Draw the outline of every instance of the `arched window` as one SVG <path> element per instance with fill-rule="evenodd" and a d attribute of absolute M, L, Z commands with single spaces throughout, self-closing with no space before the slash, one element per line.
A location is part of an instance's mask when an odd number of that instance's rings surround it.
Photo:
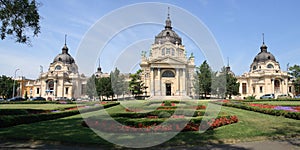
<path fill-rule="evenodd" d="M 168 70 L 166 71 L 164 71 L 162 75 L 162 77 L 175 77 L 175 75 L 172 71 Z"/>
<path fill-rule="evenodd" d="M 255 66 L 253 66 L 253 70 L 256 70 L 258 68 Z"/>
<path fill-rule="evenodd" d="M 268 63 L 267 68 L 273 68 L 275 67 L 271 64 L 269 64 Z"/>
<path fill-rule="evenodd" d="M 166 48 L 166 53 L 167 55 L 170 54 L 170 48 Z"/>
<path fill-rule="evenodd" d="M 55 70 L 61 70 L 61 66 L 59 65 L 58 64 L 55 68 Z"/>

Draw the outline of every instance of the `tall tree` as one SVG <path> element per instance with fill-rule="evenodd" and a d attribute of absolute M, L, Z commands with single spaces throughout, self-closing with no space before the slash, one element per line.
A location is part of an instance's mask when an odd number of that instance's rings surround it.
<path fill-rule="evenodd" d="M 295 90 L 295 94 L 299 94 L 300 92 L 300 65 L 295 65 L 290 67 L 289 68 L 290 72 L 289 73 L 293 78 L 293 83 Z"/>
<path fill-rule="evenodd" d="M 93 75 L 89 78 L 88 78 L 86 86 L 85 91 L 84 91 L 87 96 L 88 94 L 88 96 L 90 99 L 95 97 L 96 95 L 97 97 L 96 84 L 97 80 L 95 76 L 96 75 Z"/>
<path fill-rule="evenodd" d="M 31 44 L 29 35 L 32 34 L 32 36 L 37 36 L 40 32 L 40 26 L 39 24 L 40 16 L 38 12 L 38 5 L 35 0 L 0 0 L 0 12 L 1 32 L 0 30 L 1 35 L 1 39 L 3 40 L 8 36 L 12 36 L 15 40 L 16 42 L 21 43 Z"/>
<path fill-rule="evenodd" d="M 13 92 L 13 88 L 14 80 L 11 78 L 4 75 L 3 74 L 0 78 L 0 96 L 1 96 L 5 98 L 10 98 L 12 96 Z M 16 86 L 15 84 L 15 92 L 17 88 L 18 87 L 17 82 L 15 82 Z"/>
<path fill-rule="evenodd" d="M 204 98 L 207 98 L 207 95 L 209 95 L 211 91 L 212 76 L 212 72 L 210 67 L 206 61 L 206 59 L 200 66 L 196 68 L 196 80 L 195 84 L 198 84 L 194 87 L 198 88 L 194 90 L 198 91 L 195 93 L 198 93 L 202 95 L 202 97 L 204 93 Z"/>
<path fill-rule="evenodd" d="M 124 90 L 125 92 L 124 84 L 125 86 L 125 81 L 123 80 L 125 80 L 124 76 L 120 74 L 120 72 L 116 67 L 115 69 L 112 73 L 111 71 L 110 77 L 111 79 L 111 83 L 114 94 L 116 94 L 118 100 L 118 96 L 123 94 Z"/>
<path fill-rule="evenodd" d="M 130 76 L 131 80 L 129 82 L 129 90 L 131 91 L 132 95 L 137 96 L 141 94 L 143 94 L 143 93 L 145 89 L 144 83 L 141 80 L 141 76 L 142 70 L 138 70 L 135 74 L 131 74 Z"/>
<path fill-rule="evenodd" d="M 114 92 L 112 88 L 111 79 L 110 77 L 105 77 L 103 78 L 99 78 L 97 82 L 96 81 L 97 85 L 96 83 L 97 94 L 102 97 L 102 100 L 104 95 L 108 100 L 111 95 L 112 99 L 113 99 Z"/>

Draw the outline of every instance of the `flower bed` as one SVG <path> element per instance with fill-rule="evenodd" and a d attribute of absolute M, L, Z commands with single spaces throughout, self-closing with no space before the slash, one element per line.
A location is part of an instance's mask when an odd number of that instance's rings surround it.
<path fill-rule="evenodd" d="M 158 108 L 148 104 L 142 104 L 147 108 L 141 108 L 137 105 L 130 108 L 124 108 L 124 111 L 119 109 L 115 112 L 110 113 L 110 118 L 105 119 L 103 116 L 99 117 L 95 116 L 88 118 L 81 124 L 86 127 L 88 126 L 97 130 L 104 132 L 158 132 L 189 131 L 198 131 L 200 128 L 200 124 L 203 124 L 202 128 L 207 127 L 204 129 L 214 129 L 221 126 L 238 122 L 237 116 L 229 116 L 228 114 L 220 113 L 218 117 L 214 119 L 207 121 L 201 122 L 204 115 L 209 115 L 215 111 L 206 111 L 206 105 L 192 105 L 188 106 L 186 101 L 184 105 L 177 105 L 178 100 L 176 103 L 169 101 L 158 102 L 158 101 L 154 103 L 159 103 Z M 148 102 L 152 104 L 155 102 Z"/>
<path fill-rule="evenodd" d="M 200 127 L 200 123 L 202 119 L 203 118 L 197 119 L 193 119 L 190 121 L 186 123 L 186 121 L 182 120 L 185 116 L 176 116 L 180 118 L 181 119 L 174 119 L 174 120 L 164 124 L 161 124 L 165 121 L 161 119 L 148 120 L 144 120 L 144 122 L 139 122 L 139 120 L 135 121 L 136 120 L 127 121 L 127 122 L 123 120 L 123 124 L 118 123 L 112 120 L 102 120 L 90 118 L 82 122 L 82 126 L 87 127 L 89 127 L 98 130 L 102 132 L 112 132 L 116 133 L 121 132 L 178 132 L 183 131 L 181 132 L 192 131 L 199 131 L 199 129 L 204 129 L 212 130 L 219 127 L 230 124 L 237 123 L 239 119 L 235 116 L 223 116 L 215 119 L 211 119 L 211 120 L 202 124 L 201 128 Z M 122 121 L 122 120 L 115 119 L 117 120 L 115 121 Z"/>
<path fill-rule="evenodd" d="M 264 108 L 278 110 L 282 110 L 292 112 L 300 112 L 300 106 L 279 106 L 275 105 L 263 104 L 257 104 L 251 103 L 248 105 L 255 107 Z"/>
<path fill-rule="evenodd" d="M 246 103 L 234 101 L 229 101 L 225 103 L 215 102 L 217 104 L 225 106 L 233 107 L 246 110 L 258 112 L 271 115 L 282 116 L 289 118 L 300 120 L 300 117 L 299 106 L 279 106 L 263 104 Z"/>

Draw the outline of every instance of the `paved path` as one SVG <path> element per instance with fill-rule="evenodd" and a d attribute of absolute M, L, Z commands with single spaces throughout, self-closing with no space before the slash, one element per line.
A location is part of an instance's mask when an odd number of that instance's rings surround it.
<path fill-rule="evenodd" d="M 300 150 L 300 140 L 299 138 L 297 139 L 281 140 L 269 141 L 271 140 L 265 141 L 258 141 L 241 143 L 233 144 L 216 144 L 203 146 L 189 147 L 180 146 L 176 147 L 171 147 L 167 148 L 165 147 L 161 147 L 161 149 L 178 150 L 221 150 L 225 149 L 236 150 Z M 18 141 L 12 142 L 14 141 L 0 141 L 0 149 L 20 149 L 24 150 L 41 149 L 53 149 L 74 150 L 84 150 L 105 149 L 112 149 L 114 148 L 104 147 L 95 147 L 75 146 L 71 145 L 49 144 L 45 144 L 41 142 L 36 142 Z M 155 147 L 154 149 L 159 149 L 159 147 Z"/>

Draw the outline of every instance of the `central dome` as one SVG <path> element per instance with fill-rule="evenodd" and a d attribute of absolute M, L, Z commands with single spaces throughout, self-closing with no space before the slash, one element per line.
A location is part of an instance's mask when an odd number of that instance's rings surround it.
<path fill-rule="evenodd" d="M 75 61 L 73 57 L 68 53 L 68 49 L 66 45 L 62 48 L 62 53 L 56 56 L 54 59 L 53 63 L 60 62 L 67 64 L 71 64 L 75 63 Z"/>
<path fill-rule="evenodd" d="M 254 62 L 258 63 L 259 62 L 264 62 L 269 60 L 277 62 L 276 61 L 276 60 L 274 56 L 274 55 L 269 52 L 267 52 L 267 46 L 263 43 L 264 44 L 260 47 L 261 51 L 261 52 L 257 54 L 253 61 Z"/>
<path fill-rule="evenodd" d="M 173 29 L 172 31 L 171 21 L 168 13 L 168 17 L 166 21 L 165 29 L 160 32 L 156 37 L 155 35 L 155 44 L 163 44 L 168 41 L 174 44 L 178 44 L 180 45 L 182 44 L 182 40 L 181 39 Z"/>

